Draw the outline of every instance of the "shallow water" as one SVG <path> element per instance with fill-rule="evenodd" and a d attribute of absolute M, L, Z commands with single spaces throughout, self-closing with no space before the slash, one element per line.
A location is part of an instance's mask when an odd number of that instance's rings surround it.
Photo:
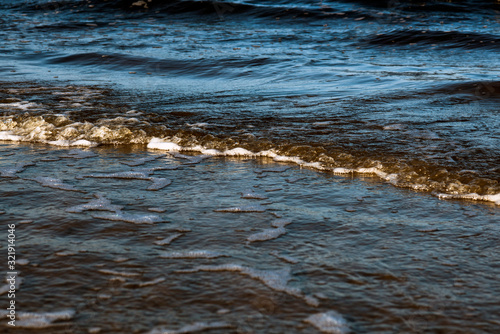
<path fill-rule="evenodd" d="M 500 293 L 498 283 L 498 210 L 493 204 L 443 200 L 405 190 L 399 190 L 374 178 L 361 180 L 325 174 L 263 159 L 208 158 L 192 165 L 189 160 L 158 152 L 104 148 L 77 150 L 38 145 L 2 144 L 0 148 L 0 170 L 4 171 L 17 163 L 31 162 L 24 170 L 0 179 L 1 221 L 16 224 L 17 246 L 19 276 L 23 279 L 16 295 L 18 312 L 70 312 L 66 319 L 50 322 L 40 333 L 87 333 L 90 328 L 106 333 L 171 331 L 211 326 L 214 333 L 316 333 L 322 317 L 317 315 L 334 311 L 334 333 L 413 332 L 493 333 L 500 323 L 495 296 Z M 172 179 L 171 184 L 157 191 L 148 190 L 151 181 L 138 174 L 138 169 L 152 177 Z M 33 180 L 39 176 L 59 180 L 45 185 Z M 138 178 L 115 178 L 126 173 Z M 250 193 L 261 196 L 257 199 L 246 197 Z M 12 331 L 3 321 L 4 332 Z M 27 327 L 37 325 L 29 321 Z"/>
<path fill-rule="evenodd" d="M 15 223 L 18 240 L 18 327 L 14 331 L 2 322 L 4 332 L 83 333 L 188 333 L 193 332 L 238 333 L 496 333 L 500 327 L 498 304 L 498 229 L 500 200 L 499 7 L 498 1 L 294 1 L 240 0 L 219 2 L 178 0 L 0 1 L 0 204 L 0 222 Z M 8 284 L 0 287 L 2 304 L 7 305 Z M 7 228 L 0 233 L 7 240 Z"/>

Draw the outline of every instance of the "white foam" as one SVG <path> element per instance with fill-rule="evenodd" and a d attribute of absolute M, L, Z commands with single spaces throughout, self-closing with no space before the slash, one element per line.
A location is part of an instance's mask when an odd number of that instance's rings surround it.
<path fill-rule="evenodd" d="M 34 313 L 36 312 L 16 312 L 16 321 L 15 323 L 16 327 L 25 328 L 30 328 L 37 329 L 50 327 L 54 325 L 53 322 L 60 321 L 69 320 L 73 318 L 75 314 L 75 311 L 71 309 L 65 310 L 50 312 Z M 1 310 L 0 313 L 3 317 L 6 317 L 8 313 L 7 311 Z"/>
<path fill-rule="evenodd" d="M 247 206 L 233 207 L 213 210 L 215 211 L 213 212 L 232 212 L 236 213 L 255 212 L 264 212 L 268 209 L 260 205 L 249 205 Z"/>
<path fill-rule="evenodd" d="M 152 224 L 164 221 L 160 216 L 152 214 L 141 214 L 125 213 L 120 211 L 116 211 L 118 212 L 107 214 L 93 215 L 94 218 L 107 220 L 114 221 L 122 221 L 130 223 L 139 224 Z"/>
<path fill-rule="evenodd" d="M 147 148 L 154 149 L 169 151 L 180 151 L 183 149 L 179 145 L 172 142 L 166 141 L 164 141 L 158 138 L 152 138 L 150 142 L 148 143 Z"/>
<path fill-rule="evenodd" d="M 98 272 L 108 275 L 120 276 L 125 277 L 136 277 L 141 275 L 140 273 L 128 272 L 124 272 L 112 270 L 104 269 L 99 269 Z"/>
<path fill-rule="evenodd" d="M 289 219 L 275 219 L 271 224 L 271 226 L 277 228 L 284 227 L 292 223 L 293 222 Z"/>
<path fill-rule="evenodd" d="M 156 178 L 152 177 L 148 179 L 152 181 L 152 184 L 146 189 L 152 191 L 156 191 L 166 187 L 170 185 L 172 182 L 172 180 L 164 178 Z"/>
<path fill-rule="evenodd" d="M 407 127 L 405 125 L 397 123 L 398 124 L 390 124 L 386 126 L 383 127 L 383 130 L 403 130 Z"/>
<path fill-rule="evenodd" d="M 80 213 L 80 212 L 93 210 L 98 211 L 105 211 L 118 212 L 124 207 L 116 205 L 112 205 L 110 200 L 106 199 L 103 195 L 99 194 L 95 194 L 96 199 L 89 202 L 85 204 L 74 206 L 66 209 L 67 212 L 76 213 Z"/>
<path fill-rule="evenodd" d="M 180 237 L 184 235 L 181 233 L 176 233 L 168 237 L 161 240 L 160 240 L 153 242 L 154 244 L 162 246 L 167 245 L 169 245 L 171 242 Z"/>
<path fill-rule="evenodd" d="M 298 157 L 292 156 L 286 156 L 276 155 L 273 159 L 274 161 L 279 162 L 288 162 L 295 163 L 299 165 L 301 165 L 305 164 L 305 161 L 304 161 Z M 289 166 L 288 168 L 290 168 Z"/>
<path fill-rule="evenodd" d="M 345 168 L 337 167 L 339 168 L 335 168 L 331 171 L 335 174 L 349 174 L 354 172 L 354 170 L 353 169 Z"/>
<path fill-rule="evenodd" d="M 154 285 L 164 282 L 166 279 L 162 277 L 149 281 L 147 281 L 139 283 L 139 287 L 142 287 Z"/>
<path fill-rule="evenodd" d="M 246 199 L 256 199 L 263 200 L 269 198 L 265 196 L 254 192 L 251 190 L 247 190 L 249 191 L 243 192 L 241 194 L 241 198 Z"/>
<path fill-rule="evenodd" d="M 176 259 L 199 258 L 207 258 L 209 259 L 221 257 L 226 257 L 227 255 L 211 251 L 203 250 L 195 250 L 193 251 L 182 251 L 164 252 L 160 253 L 159 257 L 163 258 Z"/>
<path fill-rule="evenodd" d="M 396 184 L 398 179 L 398 175 L 396 174 L 388 174 L 382 171 L 380 168 L 376 167 L 372 167 L 368 168 L 358 168 L 355 172 L 362 174 L 372 174 L 376 175 L 382 179 L 383 179 L 390 182 L 391 183 Z"/>
<path fill-rule="evenodd" d="M 205 127 L 209 125 L 208 123 L 193 123 L 195 124 L 186 123 L 187 126 L 194 127 Z"/>
<path fill-rule="evenodd" d="M 102 178 L 106 178 L 127 179 L 142 179 L 140 180 L 149 179 L 150 172 L 152 171 L 129 171 L 112 173 L 100 174 L 92 174 L 86 175 L 83 177 Z"/>
<path fill-rule="evenodd" d="M 276 228 L 266 229 L 261 232 L 250 235 L 246 240 L 250 242 L 261 241 L 265 241 L 275 239 L 286 233 L 286 229 L 283 227 L 280 227 Z"/>
<path fill-rule="evenodd" d="M 467 194 L 438 194 L 437 196 L 441 199 L 464 199 L 482 201 L 487 201 L 495 203 L 496 205 L 500 205 L 500 193 L 492 195 L 481 195 L 474 193 L 471 193 Z"/>
<path fill-rule="evenodd" d="M 325 127 L 332 124 L 332 122 L 328 121 L 324 121 L 322 122 L 316 122 L 312 123 L 313 126 L 320 127 Z"/>
<path fill-rule="evenodd" d="M 158 207 L 150 207 L 152 208 L 148 208 L 148 211 L 156 212 L 161 213 L 163 213 L 167 211 L 166 209 Z"/>
<path fill-rule="evenodd" d="M 334 311 L 327 311 L 329 312 L 318 313 L 310 316 L 304 320 L 306 322 L 312 325 L 316 328 L 323 333 L 334 334 L 342 334 L 350 332 L 348 325 L 346 321 L 338 312 Z"/>
<path fill-rule="evenodd" d="M 43 186 L 61 190 L 71 191 L 82 192 L 82 191 L 75 188 L 71 185 L 70 185 L 64 183 L 59 179 L 48 177 L 37 177 L 33 179 L 30 179 L 37 182 Z"/>
<path fill-rule="evenodd" d="M 14 108 L 25 111 L 29 109 L 30 108 L 34 108 L 38 107 L 38 104 L 33 102 L 23 101 L 19 101 L 21 102 L 4 103 L 0 103 L 0 108 Z"/>
<path fill-rule="evenodd" d="M 98 143 L 97 143 L 82 139 L 73 141 L 71 140 L 64 140 L 60 139 L 62 140 L 49 141 L 46 143 L 54 146 L 65 147 L 93 147 L 98 146 Z"/>
<path fill-rule="evenodd" d="M 240 147 L 229 150 L 225 150 L 227 151 L 223 152 L 223 155 L 228 156 L 255 156 L 256 154 L 250 151 Z"/>
<path fill-rule="evenodd" d="M 210 323 L 202 322 L 195 322 L 195 323 L 184 326 L 177 330 L 167 329 L 163 326 L 152 329 L 148 334 L 186 334 L 191 333 L 200 332 L 212 329 L 221 329 L 233 327 L 231 325 L 225 322 L 208 322 Z"/>
<path fill-rule="evenodd" d="M 204 155 L 214 156 L 218 156 L 223 154 L 218 150 L 214 149 L 203 149 L 199 151 Z"/>
<path fill-rule="evenodd" d="M 71 251 L 60 251 L 62 252 L 58 252 L 54 253 L 54 255 L 62 257 L 76 255 L 76 253 Z"/>
<path fill-rule="evenodd" d="M 320 170 L 329 170 L 328 168 L 324 167 L 322 163 L 318 162 L 311 162 L 309 163 L 305 163 L 301 164 L 301 167 L 305 167 Z"/>
<path fill-rule="evenodd" d="M 16 262 L 16 264 L 23 266 L 27 265 L 31 262 L 29 260 L 25 259 L 17 259 Z"/>
<path fill-rule="evenodd" d="M 364 174 L 371 174 L 376 175 L 382 179 L 383 179 L 393 184 L 396 184 L 399 176 L 396 174 L 388 174 L 382 171 L 379 167 L 357 168 L 358 169 L 340 168 L 341 167 L 332 169 L 333 174 L 351 174 L 355 173 Z"/>
<path fill-rule="evenodd" d="M 13 141 L 17 142 L 19 141 L 23 141 L 24 139 L 23 137 L 18 135 L 14 135 L 12 131 L 0 131 L 0 140 L 7 141 Z"/>

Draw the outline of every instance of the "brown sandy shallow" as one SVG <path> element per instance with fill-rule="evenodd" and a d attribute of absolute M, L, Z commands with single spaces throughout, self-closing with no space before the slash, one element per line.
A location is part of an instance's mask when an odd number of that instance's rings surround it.
<path fill-rule="evenodd" d="M 16 328 L 9 326 L 4 316 L 10 301 L 7 282 L 1 282 L 1 331 L 7 333 L 187 333 L 195 332 L 228 333 L 493 333 L 500 327 L 500 306 L 495 301 L 500 292 L 499 208 L 486 202 L 446 201 L 428 195 L 395 188 L 374 178 L 351 179 L 261 159 L 195 158 L 179 154 L 123 148 L 66 149 L 37 144 L 16 144 L 0 142 L 0 192 L 1 252 L 7 256 L 8 224 L 15 224 L 17 285 L 15 294 Z"/>

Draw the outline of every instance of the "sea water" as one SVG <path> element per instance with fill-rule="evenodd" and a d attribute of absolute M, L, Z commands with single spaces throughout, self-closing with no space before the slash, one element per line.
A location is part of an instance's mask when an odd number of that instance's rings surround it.
<path fill-rule="evenodd" d="M 16 329 L 8 324 L 9 282 L 1 282 L 2 331 L 53 333 L 357 333 L 496 333 L 500 327 L 499 309 L 495 299 L 500 293 L 498 257 L 500 186 L 499 48 L 500 8 L 496 1 L 249 1 L 84 1 L 0 1 L 2 44 L 0 48 L 0 193 L 1 249 L 7 257 L 8 224 L 16 225 Z"/>

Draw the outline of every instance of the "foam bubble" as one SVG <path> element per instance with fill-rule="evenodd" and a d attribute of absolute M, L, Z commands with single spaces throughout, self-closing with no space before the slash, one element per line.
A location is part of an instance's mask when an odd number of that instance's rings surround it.
<path fill-rule="evenodd" d="M 339 168 L 333 168 L 332 171 L 335 174 L 349 174 L 354 172 L 354 170 L 353 169 L 345 168 L 337 167 Z"/>
<path fill-rule="evenodd" d="M 383 130 L 403 130 L 407 127 L 405 125 L 397 123 L 398 124 L 390 124 L 386 126 L 383 127 Z"/>
<path fill-rule="evenodd" d="M 29 260 L 25 259 L 17 259 L 16 262 L 16 264 L 23 266 L 27 265 L 31 262 Z"/>
<path fill-rule="evenodd" d="M 78 140 L 73 140 L 75 141 L 69 140 L 61 140 L 49 141 L 46 143 L 54 146 L 65 147 L 93 147 L 98 146 L 98 143 L 97 143 L 82 139 Z"/>
<path fill-rule="evenodd" d="M 233 327 L 231 325 L 225 322 L 212 322 L 208 323 L 204 322 L 195 322 L 195 323 L 184 326 L 177 330 L 167 329 L 164 327 L 156 327 L 147 334 L 185 334 L 204 331 L 212 329 L 221 329 Z"/>
<path fill-rule="evenodd" d="M 223 154 L 223 155 L 228 156 L 255 156 L 256 154 L 250 151 L 240 147 L 229 150 L 226 150 Z"/>
<path fill-rule="evenodd" d="M 180 151 L 182 150 L 181 146 L 178 145 L 172 142 L 166 141 L 164 141 L 158 138 L 152 138 L 148 145 L 147 144 L 147 148 L 154 149 L 169 151 Z"/>
<path fill-rule="evenodd" d="M 193 123 L 195 124 L 186 123 L 187 126 L 198 128 L 201 127 L 205 127 L 209 125 L 208 123 Z"/>
<path fill-rule="evenodd" d="M 176 259 L 199 258 L 207 258 L 209 259 L 221 257 L 226 257 L 227 255 L 211 251 L 203 250 L 195 250 L 193 251 L 184 251 L 164 252 L 160 253 L 159 257 L 163 258 Z"/>
<path fill-rule="evenodd" d="M 12 131 L 0 131 L 0 140 L 7 141 L 13 141 L 17 142 L 19 141 L 23 141 L 24 139 L 23 137 L 18 135 L 14 135 Z"/>
<path fill-rule="evenodd" d="M 150 207 L 152 208 L 148 208 L 148 211 L 156 212 L 161 213 L 163 213 L 167 211 L 166 209 L 158 207 Z"/>
<path fill-rule="evenodd" d="M 65 210 L 68 212 L 75 213 L 79 213 L 85 211 L 93 210 L 98 211 L 105 211 L 118 212 L 124 207 L 116 205 L 112 205 L 110 200 L 106 199 L 103 195 L 99 194 L 95 194 L 96 199 L 89 202 L 85 204 L 74 206 Z"/>
<path fill-rule="evenodd" d="M 69 309 L 68 310 L 64 310 L 52 312 L 34 313 L 36 312 L 16 312 L 16 327 L 25 328 L 32 328 L 37 329 L 50 327 L 56 324 L 52 323 L 59 321 L 69 320 L 73 318 L 75 314 L 75 310 Z M 2 310 L 0 313 L 3 317 L 7 316 L 8 312 Z"/>
<path fill-rule="evenodd" d="M 146 189 L 152 191 L 156 191 L 166 187 L 167 186 L 169 186 L 172 182 L 172 180 L 164 178 L 156 178 L 152 177 L 148 179 L 152 181 L 152 184 Z"/>
<path fill-rule="evenodd" d="M 154 285 L 164 282 L 166 279 L 162 277 L 149 281 L 139 283 L 139 287 L 142 287 Z"/>
<path fill-rule="evenodd" d="M 304 161 L 298 157 L 292 156 L 286 156 L 276 155 L 273 159 L 274 161 L 279 162 L 288 162 L 295 163 L 299 165 L 301 165 L 305 164 L 305 161 Z"/>
<path fill-rule="evenodd" d="M 29 109 L 36 108 L 39 106 L 37 103 L 25 101 L 19 101 L 21 102 L 4 103 L 0 103 L 0 108 L 6 108 L 11 109 L 9 108 L 14 108 L 25 111 Z"/>
<path fill-rule="evenodd" d="M 102 178 L 106 178 L 127 179 L 149 179 L 149 175 L 151 174 L 151 171 L 147 171 L 142 170 L 144 171 L 129 171 L 112 173 L 100 174 L 92 174 L 86 175 L 83 177 Z"/>
<path fill-rule="evenodd" d="M 288 219 L 275 219 L 271 224 L 271 226 L 277 228 L 284 227 L 292 223 L 292 221 Z"/>
<path fill-rule="evenodd" d="M 140 214 L 126 213 L 119 211 L 114 212 L 116 213 L 93 215 L 94 218 L 107 220 L 114 221 L 122 221 L 130 223 L 139 224 L 153 224 L 158 222 L 162 222 L 164 221 L 160 216 L 152 214 Z"/>
<path fill-rule="evenodd" d="M 59 179 L 48 177 L 37 177 L 33 179 L 30 180 L 36 181 L 43 186 L 61 190 L 69 191 L 84 192 L 82 191 L 77 189 L 72 186 L 64 183 Z"/>
<path fill-rule="evenodd" d="M 312 123 L 313 126 L 318 127 L 327 127 L 327 126 L 332 124 L 332 122 L 330 121 L 325 121 L 321 122 L 316 122 Z"/>
<path fill-rule="evenodd" d="M 335 311 L 327 311 L 329 312 L 318 313 L 310 316 L 304 320 L 306 322 L 312 325 L 316 328 L 323 333 L 334 334 L 342 334 L 347 333 L 350 331 L 347 323 L 343 317 L 339 313 Z"/>
<path fill-rule="evenodd" d="M 169 245 L 171 242 L 180 237 L 184 235 L 181 233 L 176 233 L 164 239 L 153 242 L 154 244 L 162 246 L 167 245 Z"/>
<path fill-rule="evenodd" d="M 265 241 L 275 239 L 286 233 L 286 229 L 283 227 L 280 227 L 276 228 L 266 229 L 261 232 L 250 235 L 246 240 L 250 242 L 261 241 Z"/>
<path fill-rule="evenodd" d="M 215 211 L 213 212 L 233 212 L 237 213 L 242 212 L 240 213 L 251 212 L 264 212 L 268 209 L 260 205 L 249 205 L 247 206 L 233 207 L 213 210 Z"/>
<path fill-rule="evenodd" d="M 67 251 L 60 251 L 62 252 L 58 252 L 54 253 L 54 255 L 62 257 L 76 255 L 76 253 L 75 252 Z"/>
<path fill-rule="evenodd" d="M 299 262 L 300 261 L 292 257 L 280 254 L 276 251 L 271 251 L 269 254 L 274 256 L 279 259 L 292 264 L 295 264 Z"/>
<path fill-rule="evenodd" d="M 126 277 L 136 277 L 141 275 L 140 273 L 128 272 L 124 272 L 106 269 L 100 269 L 97 271 L 103 274 Z"/>
<path fill-rule="evenodd" d="M 246 199 L 256 199 L 263 200 L 269 198 L 265 196 L 254 192 L 251 190 L 247 190 L 249 191 L 243 192 L 241 194 L 241 198 Z"/>
<path fill-rule="evenodd" d="M 468 194 L 438 194 L 437 196 L 441 199 L 464 199 L 482 201 L 487 201 L 495 203 L 496 205 L 500 205 L 500 193 L 492 195 L 480 195 L 475 193 L 472 193 Z"/>
<path fill-rule="evenodd" d="M 214 149 L 203 149 L 199 151 L 204 155 L 214 156 L 218 156 L 223 154 L 218 150 Z"/>

